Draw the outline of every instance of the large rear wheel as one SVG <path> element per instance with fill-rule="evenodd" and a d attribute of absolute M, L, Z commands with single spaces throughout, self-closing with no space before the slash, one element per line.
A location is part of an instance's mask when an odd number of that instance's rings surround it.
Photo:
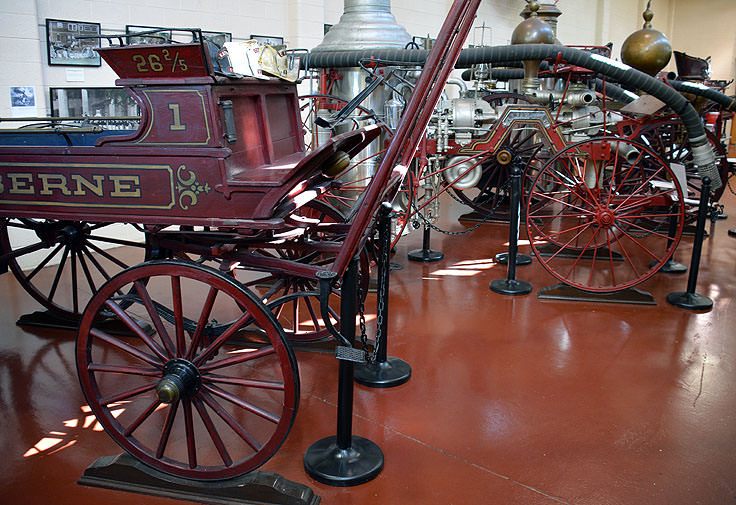
<path fill-rule="evenodd" d="M 279 325 L 259 299 L 231 277 L 208 267 L 187 261 L 165 260 L 148 262 L 126 270 L 105 283 L 91 300 L 82 317 L 76 348 L 77 367 L 82 388 L 88 403 L 103 428 L 121 447 L 146 464 L 160 471 L 186 478 L 213 480 L 230 478 L 258 468 L 273 455 L 287 436 L 296 414 L 299 395 L 299 380 L 296 361 Z M 227 343 L 239 330 L 257 328 L 265 338 L 263 344 L 250 348 L 234 347 Z M 115 319 L 129 329 L 131 336 L 111 335 L 97 324 L 103 317 Z M 218 321 L 232 321 L 225 330 Z"/>
<path fill-rule="evenodd" d="M 615 138 L 598 138 L 577 143 L 561 151 L 551 158 L 534 180 L 527 208 L 527 230 L 532 247 L 544 269 L 564 283 L 591 292 L 614 292 L 637 285 L 652 276 L 673 254 L 682 233 L 684 209 L 682 192 L 667 164 L 649 148 L 631 141 Z M 674 232 L 670 238 L 668 231 L 672 224 Z"/>

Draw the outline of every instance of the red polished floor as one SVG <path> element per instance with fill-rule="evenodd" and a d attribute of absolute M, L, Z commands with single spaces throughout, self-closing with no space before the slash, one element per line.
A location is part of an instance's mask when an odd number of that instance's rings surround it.
<path fill-rule="evenodd" d="M 536 291 L 555 282 L 537 263 L 518 268 L 518 278 L 531 282 L 535 292 L 525 297 L 505 297 L 488 291 L 489 281 L 505 276 L 505 269 L 489 259 L 505 248 L 507 227 L 487 223 L 466 236 L 433 235 L 433 247 L 446 253 L 445 260 L 427 266 L 406 261 L 406 251 L 418 246 L 422 233 L 414 232 L 399 244 L 394 260 L 405 267 L 391 276 L 390 353 L 411 363 L 414 375 L 406 385 L 382 391 L 356 386 L 353 432 L 377 442 L 385 453 L 385 469 L 374 481 L 352 488 L 334 488 L 311 481 L 302 468 L 302 455 L 311 442 L 335 433 L 337 360 L 325 353 L 298 352 L 302 392 L 299 416 L 284 446 L 263 468 L 311 487 L 325 504 L 573 504 L 722 505 L 736 502 L 736 321 L 736 240 L 726 235 L 732 221 L 717 222 L 704 246 L 698 291 L 714 299 L 714 310 L 697 314 L 668 305 L 665 294 L 685 289 L 686 277 L 659 274 L 641 286 L 655 296 L 657 306 L 643 306 L 538 300 Z M 74 482 L 98 456 L 117 454 L 119 449 L 86 412 L 74 365 L 74 336 L 68 333 L 17 327 L 16 317 L 39 308 L 9 274 L 1 277 L 0 321 L 5 329 L 0 344 L 1 452 L 5 459 L 0 497 L 7 504 L 75 504 L 182 503 L 173 501 L 79 486 Z M 692 239 L 685 238 L 675 257 L 689 262 Z M 736 197 L 726 195 L 726 211 L 736 215 Z M 465 227 L 448 217 L 446 226 L 457 231 Z"/>

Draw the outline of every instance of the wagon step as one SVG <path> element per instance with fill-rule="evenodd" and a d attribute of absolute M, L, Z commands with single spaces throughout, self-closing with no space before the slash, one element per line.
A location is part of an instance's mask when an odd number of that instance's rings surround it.
<path fill-rule="evenodd" d="M 352 362 L 360 364 L 367 364 L 367 354 L 365 350 L 346 346 L 339 345 L 335 347 L 335 357 L 338 359 Z"/>

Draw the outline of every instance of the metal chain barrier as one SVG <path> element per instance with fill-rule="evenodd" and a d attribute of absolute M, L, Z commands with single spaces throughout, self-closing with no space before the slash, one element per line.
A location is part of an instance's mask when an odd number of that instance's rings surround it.
<path fill-rule="evenodd" d="M 411 207 L 415 210 L 413 215 L 417 215 L 423 221 L 424 225 L 437 232 L 451 236 L 462 235 L 474 231 L 482 225 L 491 220 L 493 215 L 497 209 L 501 206 L 503 199 L 499 199 L 499 200 L 481 221 L 469 228 L 459 231 L 451 231 L 445 230 L 431 223 L 420 211 L 416 209 L 415 203 L 412 200 Z M 465 206 L 467 206 L 467 204 L 454 195 L 453 195 L 449 189 L 446 193 L 450 194 L 451 198 Z M 508 192 L 510 189 L 510 180 L 509 178 L 500 190 Z"/>

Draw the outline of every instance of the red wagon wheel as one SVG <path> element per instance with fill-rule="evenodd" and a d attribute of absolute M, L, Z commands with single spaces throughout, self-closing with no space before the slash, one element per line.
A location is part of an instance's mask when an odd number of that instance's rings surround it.
<path fill-rule="evenodd" d="M 150 248 L 142 232 L 135 232 L 141 239 L 122 239 L 120 228 L 111 223 L 90 223 L 82 221 L 67 221 L 17 218 L 4 220 L 0 229 L 0 242 L 3 258 L 19 282 L 27 292 L 47 309 L 63 317 L 71 318 L 78 317 L 87 302 L 101 284 L 123 269 L 149 258 Z M 108 246 L 125 246 L 129 249 L 122 254 L 119 249 L 109 249 Z M 133 225 L 125 225 L 129 230 L 133 230 Z"/>
<path fill-rule="evenodd" d="M 527 206 L 527 229 L 532 247 L 540 262 L 551 274 L 566 284 L 591 292 L 614 292 L 631 287 L 651 277 L 673 253 L 681 236 L 684 218 L 684 209 L 682 193 L 668 165 L 649 148 L 621 138 L 598 138 L 576 143 L 553 156 L 534 180 L 530 196 L 536 203 L 534 208 Z M 671 240 L 668 236 L 669 219 L 676 220 L 676 234 Z M 552 251 L 541 249 L 546 244 L 553 244 Z"/>
<path fill-rule="evenodd" d="M 299 394 L 299 381 L 296 361 L 279 325 L 258 298 L 230 277 L 203 265 L 177 260 L 149 261 L 122 272 L 103 285 L 90 302 L 82 317 L 76 348 L 77 367 L 82 388 L 89 405 L 106 432 L 124 449 L 149 466 L 180 477 L 208 480 L 231 478 L 259 467 L 273 455 L 288 434 L 296 414 Z M 248 349 L 231 347 L 227 342 L 237 331 L 255 326 L 267 337 L 263 345 Z M 112 335 L 95 324 L 103 313 L 116 319 L 130 330 L 131 337 Z M 225 331 L 210 332 L 217 321 L 233 321 Z"/>
<path fill-rule="evenodd" d="M 473 188 L 461 190 L 453 187 L 453 192 L 461 201 L 484 217 L 506 220 L 509 218 L 510 185 L 510 177 L 513 157 L 520 156 L 526 168 L 523 179 L 523 188 L 525 196 L 532 181 L 538 169 L 537 155 L 543 145 L 538 138 L 537 132 L 525 128 L 511 132 L 495 152 L 485 157 L 481 164 L 482 174 L 478 182 Z M 492 93 L 483 99 L 494 107 L 524 103 L 532 103 L 523 95 L 515 93 Z"/>
<path fill-rule="evenodd" d="M 255 280 L 244 282 L 245 286 L 259 293 L 259 297 L 272 311 L 283 328 L 288 339 L 292 341 L 308 342 L 332 337 L 322 320 L 318 298 L 314 295 L 319 291 L 319 285 L 317 280 L 273 273 Z M 302 242 L 315 244 L 314 250 L 291 246 L 288 241 L 277 247 L 257 251 L 261 254 L 329 269 L 337 256 L 331 252 L 319 251 L 318 246 L 320 242 L 343 242 L 345 233 L 321 230 L 319 226 L 312 226 Z M 317 221 L 322 224 L 346 222 L 344 215 L 332 206 L 320 200 L 313 200 L 299 209 L 298 213 L 302 217 Z M 367 252 L 364 248 L 359 255 L 359 266 L 363 299 L 367 295 L 370 277 L 370 263 Z M 333 324 L 339 328 L 339 312 L 340 286 L 336 285 L 330 298 L 330 312 Z"/>

